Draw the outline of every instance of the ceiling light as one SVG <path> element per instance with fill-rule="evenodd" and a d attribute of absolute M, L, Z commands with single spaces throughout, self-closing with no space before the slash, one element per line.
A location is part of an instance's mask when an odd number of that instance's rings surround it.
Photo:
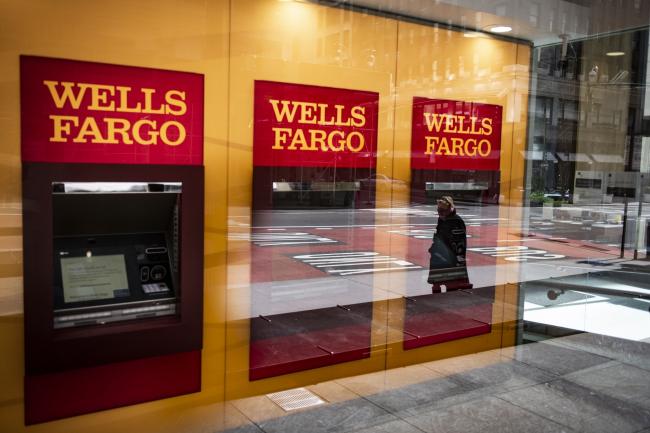
<path fill-rule="evenodd" d="M 612 57 L 622 56 L 625 55 L 625 52 L 621 51 L 614 51 L 610 52 L 607 52 L 606 55 Z"/>
<path fill-rule="evenodd" d="M 512 27 L 503 25 L 493 25 L 488 27 L 485 29 L 493 33 L 506 33 L 512 31 Z"/>

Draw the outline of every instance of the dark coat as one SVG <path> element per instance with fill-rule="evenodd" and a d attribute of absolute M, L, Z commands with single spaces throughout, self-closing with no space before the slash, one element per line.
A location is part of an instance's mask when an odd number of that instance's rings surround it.
<path fill-rule="evenodd" d="M 437 269 L 459 267 L 466 267 L 466 249 L 467 245 L 466 236 L 466 228 L 464 222 L 460 216 L 454 212 L 444 219 L 439 218 L 431 247 L 428 249 L 431 255 L 430 262 L 430 270 Z"/>

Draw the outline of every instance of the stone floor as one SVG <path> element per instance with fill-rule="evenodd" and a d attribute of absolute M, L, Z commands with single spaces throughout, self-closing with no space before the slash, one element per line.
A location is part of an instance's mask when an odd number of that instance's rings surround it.
<path fill-rule="evenodd" d="M 650 433 L 650 344 L 588 334 L 579 334 L 553 340 L 433 362 L 337 380 L 312 386 L 308 388 L 328 402 L 315 408 L 286 412 L 264 395 L 228 402 L 227 433 L 294 433 L 357 432 L 413 433 L 430 432 L 486 433 L 555 432 Z"/>

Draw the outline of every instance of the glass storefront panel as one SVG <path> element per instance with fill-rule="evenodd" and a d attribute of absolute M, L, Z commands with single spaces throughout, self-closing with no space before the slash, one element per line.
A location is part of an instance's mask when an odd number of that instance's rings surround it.
<path fill-rule="evenodd" d="M 536 268 L 544 267 L 547 278 L 530 281 L 522 274 L 523 319 L 524 323 L 523 341 L 532 341 L 579 332 L 597 333 L 636 341 L 648 339 L 648 300 L 649 296 L 647 254 L 648 154 L 645 143 L 648 130 L 646 101 L 648 30 L 644 29 L 538 47 L 533 50 L 534 84 L 536 91 L 530 106 L 530 135 L 527 154 L 528 217 L 525 221 L 527 239 L 538 245 L 547 245 L 558 257 Z"/>
<path fill-rule="evenodd" d="M 448 26 L 411 23 L 357 11 L 295 3 L 260 6 L 258 2 L 241 2 L 233 7 L 232 62 L 238 73 L 231 81 L 231 95 L 247 95 L 232 102 L 230 126 L 234 146 L 230 154 L 228 337 L 227 390 L 232 397 L 285 388 L 287 380 L 303 383 L 431 360 L 514 344 L 514 330 L 516 290 L 508 284 L 519 263 L 499 257 L 510 240 L 509 227 L 519 219 L 512 205 L 521 201 L 523 172 L 530 50 L 527 44 L 490 37 L 470 35 Z M 438 221 L 437 199 L 449 195 L 466 226 L 467 238 L 453 255 L 466 256 L 468 265 L 432 263 L 430 249 Z M 277 32 L 276 16 L 280 11 L 314 30 L 307 34 L 295 23 Z"/>

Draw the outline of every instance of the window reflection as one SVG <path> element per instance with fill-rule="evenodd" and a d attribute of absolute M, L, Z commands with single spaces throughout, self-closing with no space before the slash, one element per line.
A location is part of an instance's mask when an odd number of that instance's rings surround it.
<path fill-rule="evenodd" d="M 374 207 L 376 176 L 373 169 L 336 169 L 324 167 L 256 167 L 254 173 L 254 201 L 251 255 L 252 307 L 249 378 L 253 380 L 369 357 L 372 311 L 372 286 L 367 280 L 377 266 L 390 267 L 393 259 L 373 251 L 373 228 L 374 217 L 372 212 L 363 212 L 363 208 Z"/>
<path fill-rule="evenodd" d="M 376 172 L 377 112 L 377 93 L 282 83 L 259 81 L 255 84 L 256 97 L 251 244 L 251 306 L 249 368 L 249 380 L 255 380 L 370 357 L 373 288 L 371 275 L 378 269 L 389 269 L 400 261 L 375 250 L 373 230 L 362 230 L 374 227 L 374 214 L 363 210 L 374 208 L 377 182 L 383 180 Z"/>
<path fill-rule="evenodd" d="M 536 93 L 531 100 L 531 128 L 533 132 L 527 159 L 531 191 L 528 196 L 529 212 L 527 236 L 534 244 L 564 257 L 543 264 L 526 264 L 520 278 L 526 280 L 535 267 L 546 269 L 546 277 L 523 283 L 524 342 L 577 332 L 592 332 L 636 340 L 646 339 L 650 268 L 648 264 L 648 158 L 650 154 L 644 143 L 649 135 L 644 107 L 647 72 L 639 60 L 646 57 L 648 49 L 648 30 L 639 30 L 579 41 L 569 41 L 563 56 L 561 45 L 536 48 L 532 57 L 537 59 Z"/>

